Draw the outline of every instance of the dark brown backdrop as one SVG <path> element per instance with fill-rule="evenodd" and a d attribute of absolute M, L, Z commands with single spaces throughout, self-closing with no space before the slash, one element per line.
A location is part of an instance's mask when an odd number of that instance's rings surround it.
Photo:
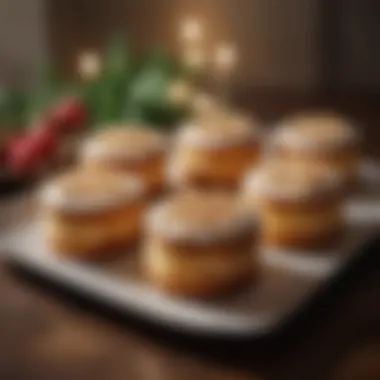
<path fill-rule="evenodd" d="M 380 25 L 375 17 L 380 13 L 380 3 L 376 0 L 288 0 L 285 5 L 282 0 L 137 0 L 133 1 L 115 0 L 58 0 L 48 2 L 51 47 L 54 54 L 68 70 L 73 70 L 77 52 L 86 49 L 99 49 L 113 32 L 122 32 L 134 48 L 143 49 L 154 44 L 163 44 L 178 53 L 181 48 L 178 42 L 178 24 L 186 17 L 196 17 L 204 24 L 204 49 L 209 49 L 217 43 L 226 40 L 236 43 L 242 60 L 235 76 L 236 85 L 302 90 L 341 89 L 376 91 L 380 86 L 380 55 L 376 46 L 380 36 Z"/>
<path fill-rule="evenodd" d="M 51 55 L 69 72 L 73 72 L 76 55 L 85 49 L 100 49 L 111 34 L 116 31 L 121 31 L 133 47 L 140 50 L 159 42 L 177 52 L 181 49 L 178 43 L 178 24 L 186 17 L 198 17 L 205 26 L 204 48 L 210 48 L 220 41 L 230 40 L 238 46 L 241 59 L 235 78 L 238 85 L 312 91 L 330 89 L 376 91 L 380 88 L 380 53 L 378 46 L 380 27 L 377 18 L 380 13 L 380 3 L 376 0 L 287 0 L 285 5 L 284 0 L 67 0 L 2 0 L 0 4 L 0 81 L 8 80 L 12 77 L 18 80 L 27 80 L 35 78 L 37 64 L 45 55 Z"/>

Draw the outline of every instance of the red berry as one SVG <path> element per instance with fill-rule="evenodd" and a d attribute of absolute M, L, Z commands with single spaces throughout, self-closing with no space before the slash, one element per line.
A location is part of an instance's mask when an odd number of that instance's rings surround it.
<path fill-rule="evenodd" d="M 7 163 L 13 171 L 19 173 L 23 173 L 28 172 L 36 168 L 36 166 L 40 163 L 41 157 L 33 140 L 28 136 L 15 140 L 8 148 L 7 153 Z"/>
<path fill-rule="evenodd" d="M 46 114 L 48 115 L 43 115 L 43 117 L 39 119 L 36 120 L 33 124 L 31 128 L 33 131 L 41 129 L 52 131 L 50 132 L 55 133 L 59 132 L 58 129 L 55 124 L 56 124 L 50 114 Z"/>
<path fill-rule="evenodd" d="M 38 167 L 43 161 L 56 152 L 58 145 L 58 140 L 55 134 L 51 130 L 39 128 L 30 132 L 30 133 L 13 140 L 9 145 L 7 150 L 6 161 L 12 170 L 21 173 L 32 171 Z"/>
<path fill-rule="evenodd" d="M 8 151 L 14 149 L 12 148 L 18 145 L 23 141 L 25 140 L 26 136 L 26 134 L 25 133 L 21 133 L 14 136 L 7 142 L 5 150 Z"/>
<path fill-rule="evenodd" d="M 58 139 L 56 134 L 50 129 L 41 128 L 34 131 L 31 135 L 31 139 L 33 139 L 32 143 L 35 144 L 35 149 L 44 157 L 49 156 L 57 151 L 58 147 Z"/>
<path fill-rule="evenodd" d="M 81 102 L 77 99 L 73 98 L 67 98 L 62 101 L 55 106 L 50 113 L 48 117 L 49 123 L 56 130 L 62 133 L 69 132 L 76 129 L 80 127 L 84 124 L 86 116 L 85 108 Z"/>

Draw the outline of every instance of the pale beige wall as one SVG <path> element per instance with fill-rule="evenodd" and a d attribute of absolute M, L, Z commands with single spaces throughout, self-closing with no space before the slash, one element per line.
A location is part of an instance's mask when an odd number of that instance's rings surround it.
<path fill-rule="evenodd" d="M 47 43 L 46 22 L 44 11 L 44 0 L 0 0 L 0 81 L 22 81 L 25 83 L 33 81 L 36 75 L 36 66 L 46 54 Z"/>

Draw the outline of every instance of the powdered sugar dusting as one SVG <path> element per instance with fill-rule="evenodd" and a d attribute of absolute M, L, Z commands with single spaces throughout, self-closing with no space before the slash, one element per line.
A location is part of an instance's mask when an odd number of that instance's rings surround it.
<path fill-rule="evenodd" d="M 143 160 L 152 155 L 166 150 L 168 142 L 165 136 L 157 132 L 144 127 L 115 126 L 107 129 L 91 137 L 84 143 L 81 154 L 83 158 L 107 159 L 138 160 Z"/>
<path fill-rule="evenodd" d="M 214 240 L 233 236 L 254 228 L 255 222 L 252 216 L 240 209 L 238 203 L 232 196 L 220 193 L 200 193 L 194 191 L 177 195 L 155 206 L 147 215 L 147 228 L 163 236 L 177 240 L 189 240 L 201 243 L 205 243 Z"/>
<path fill-rule="evenodd" d="M 307 114 L 297 116 L 286 121 L 278 128 L 274 135 L 274 144 L 295 149 L 322 150 L 326 150 L 337 149 L 355 144 L 360 141 L 360 134 L 351 124 L 348 120 L 332 114 Z"/>
<path fill-rule="evenodd" d="M 248 173 L 243 182 L 243 191 L 248 194 L 251 193 L 268 198 L 290 200 L 300 200 L 339 192 L 343 183 L 343 179 L 333 170 L 324 166 L 310 165 L 299 163 L 268 162 Z"/>
<path fill-rule="evenodd" d="M 94 170 L 88 171 L 79 171 L 69 172 L 64 174 L 51 181 L 43 187 L 40 193 L 40 198 L 43 204 L 60 210 L 76 212 L 87 212 L 96 211 L 113 207 L 126 202 L 131 202 L 144 193 L 144 187 L 142 183 L 138 178 L 128 175 L 110 172 L 102 172 Z"/>
<path fill-rule="evenodd" d="M 186 125 L 181 129 L 178 136 L 179 142 L 188 145 L 204 147 L 220 147 L 252 142 L 256 142 L 260 137 L 260 131 L 256 122 L 244 116 L 232 114 L 221 114 L 210 118 L 200 119 Z"/>

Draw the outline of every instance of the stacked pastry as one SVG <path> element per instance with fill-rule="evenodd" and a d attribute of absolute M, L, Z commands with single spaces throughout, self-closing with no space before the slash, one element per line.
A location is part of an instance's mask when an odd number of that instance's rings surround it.
<path fill-rule="evenodd" d="M 149 279 L 160 288 L 166 291 L 183 295 L 198 296 L 204 296 L 230 290 L 237 286 L 248 283 L 256 271 L 256 266 L 254 246 L 256 220 L 240 208 L 236 199 L 223 193 L 187 192 L 171 197 L 152 208 L 148 214 L 146 228 L 146 237 L 142 254 L 142 260 L 144 271 Z"/>
<path fill-rule="evenodd" d="M 166 154 L 168 147 L 168 139 L 163 135 L 144 126 L 110 126 L 103 131 L 89 138 L 84 144 L 80 153 L 82 165 L 89 167 L 102 167 L 103 169 L 118 170 L 125 173 L 137 175 L 146 184 L 149 194 L 155 195 L 163 190 L 164 184 L 164 176 L 166 160 Z"/>
<path fill-rule="evenodd" d="M 137 240 L 140 234 L 141 219 L 144 208 L 146 195 L 144 186 L 138 178 L 128 175 L 121 176 L 117 173 L 90 169 L 83 170 L 79 169 L 62 174 L 48 183 L 41 192 L 41 198 L 44 226 L 47 243 L 51 249 L 60 254 L 79 259 L 99 259 L 108 258 L 113 252 L 131 245 Z"/>
<path fill-rule="evenodd" d="M 261 158 L 261 134 L 257 124 L 245 116 L 233 112 L 220 110 L 200 117 L 180 129 L 170 145 L 168 137 L 144 127 L 132 126 L 113 126 L 92 136 L 83 143 L 78 167 L 49 182 L 42 191 L 42 200 L 46 239 L 52 250 L 72 258 L 85 259 L 105 258 L 112 254 L 114 247 L 128 247 L 142 235 L 141 253 L 137 250 L 145 278 L 163 291 L 185 296 L 203 297 L 230 291 L 239 285 L 251 283 L 257 271 L 257 241 L 281 247 L 304 248 L 323 246 L 339 237 L 344 227 L 342 212 L 347 183 L 356 181 L 361 138 L 345 119 L 329 114 L 304 114 L 285 121 L 269 139 L 273 144 L 269 157 Z M 165 190 L 176 191 L 152 206 L 153 196 Z M 231 194 L 231 189 L 238 190 L 243 180 L 243 190 Z"/>
<path fill-rule="evenodd" d="M 243 185 L 244 203 L 254 212 L 259 213 L 261 220 L 261 239 L 264 244 L 289 248 L 315 248 L 329 245 L 337 239 L 343 230 L 343 217 L 342 208 L 344 201 L 342 194 L 344 187 L 344 183 L 339 173 L 324 165 L 310 165 L 299 162 L 284 162 L 274 161 L 265 164 L 248 174 Z"/>
<path fill-rule="evenodd" d="M 242 177 L 248 168 L 255 164 L 259 158 L 260 136 L 257 124 L 247 117 L 230 113 L 221 113 L 216 116 L 201 118 L 185 126 L 179 130 L 174 151 L 171 158 L 168 171 L 169 181 L 173 187 L 180 188 L 188 187 L 197 188 L 236 188 L 240 182 Z"/>
<path fill-rule="evenodd" d="M 275 151 L 282 159 L 300 162 L 306 162 L 310 164 L 324 164 L 338 171 L 344 178 L 349 185 L 357 181 L 360 152 L 361 139 L 357 130 L 353 128 L 351 123 L 346 119 L 331 113 L 304 113 L 284 121 L 274 134 L 273 139 L 273 143 Z"/>

